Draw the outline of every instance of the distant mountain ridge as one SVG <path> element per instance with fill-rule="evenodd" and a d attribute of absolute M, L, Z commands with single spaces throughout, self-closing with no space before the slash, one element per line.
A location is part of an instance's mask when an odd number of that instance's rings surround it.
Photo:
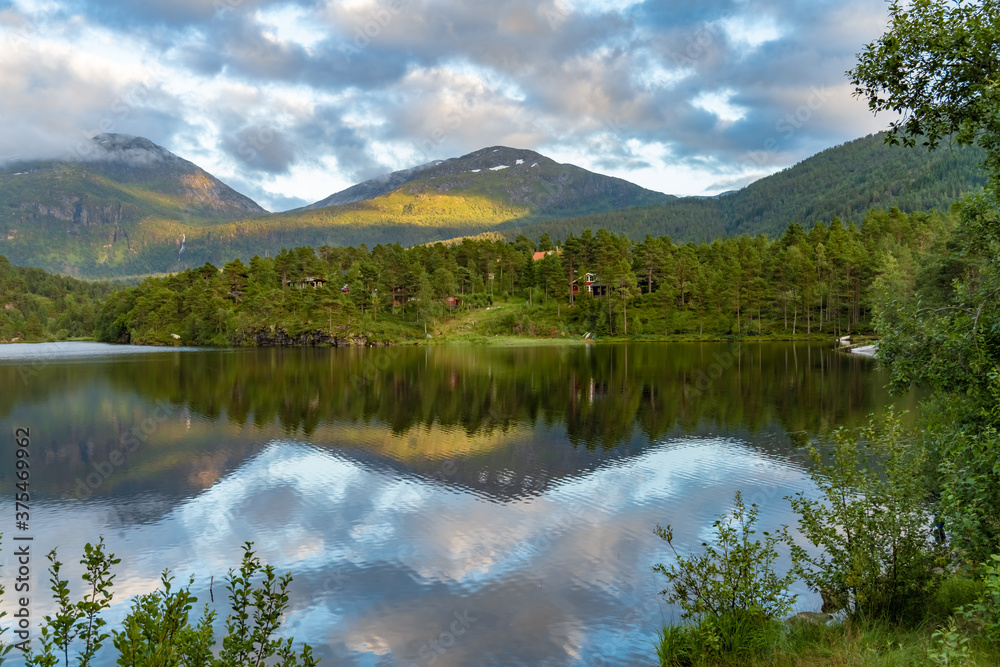
<path fill-rule="evenodd" d="M 665 203 L 677 197 L 646 189 L 622 179 L 597 174 L 573 165 L 561 164 L 534 151 L 493 145 L 460 157 L 431 162 L 360 183 L 298 210 L 311 210 L 372 200 L 403 188 L 412 193 L 436 192 L 440 194 L 460 190 L 504 195 L 509 203 L 527 206 L 537 213 L 570 209 L 593 208 L 608 210 Z"/>
<path fill-rule="evenodd" d="M 90 219 L 105 221 L 105 216 L 88 216 L 90 206 L 106 207 L 107 200 L 120 205 L 123 216 L 129 217 L 129 204 L 135 204 L 135 215 L 155 214 L 160 207 L 172 213 L 179 208 L 182 215 L 234 219 L 266 214 L 266 210 L 248 197 L 237 192 L 203 169 L 144 138 L 118 134 L 101 134 L 92 139 L 92 150 L 79 159 L 20 162 L 11 164 L 0 170 L 0 196 L 10 208 L 85 224 Z"/>
<path fill-rule="evenodd" d="M 937 210 L 944 211 L 967 194 L 980 190 L 986 182 L 980 166 L 986 154 L 978 147 L 945 146 L 930 152 L 920 147 L 908 148 L 887 145 L 881 132 L 829 148 L 791 167 L 754 182 L 740 190 L 711 197 L 683 197 L 663 205 L 512 224 L 503 223 L 497 230 L 508 236 L 521 233 L 534 238 L 546 232 L 554 239 L 589 228 L 604 228 L 640 241 L 646 234 L 670 236 L 675 242 L 708 241 L 718 237 L 765 234 L 772 237 L 779 236 L 792 221 L 811 229 L 819 220 L 828 222 L 835 217 L 858 222 L 873 208 L 887 209 L 894 206 L 905 212 Z"/>
<path fill-rule="evenodd" d="M 976 147 L 933 151 L 885 146 L 882 135 L 873 135 L 831 148 L 790 168 L 723 196 L 678 198 L 556 161 L 529 150 L 492 146 L 461 157 L 429 163 L 361 183 L 299 210 L 272 214 L 190 162 L 143 138 L 109 134 L 94 137 L 94 153 L 85 160 L 20 163 L 0 169 L 0 252 L 13 263 L 81 277 L 126 277 L 178 271 L 210 261 L 218 267 L 237 257 L 246 261 L 254 255 L 277 254 L 282 247 L 399 244 L 409 246 L 484 234 L 536 238 L 545 232 L 556 240 L 589 228 L 604 228 L 640 241 L 647 235 L 667 235 L 677 242 L 709 240 L 728 235 L 778 235 L 793 221 L 808 227 L 836 216 L 859 221 L 869 209 L 896 206 L 905 211 L 945 209 L 961 197 L 982 187 L 981 152 Z"/>
<path fill-rule="evenodd" d="M 234 219 L 268 213 L 265 209 L 250 198 L 236 191 L 197 165 L 144 138 L 128 135 L 107 133 L 95 136 L 92 141 L 100 149 L 81 164 L 118 183 L 144 185 L 163 194 L 174 195 L 196 210 L 198 214 Z"/>
<path fill-rule="evenodd" d="M 153 235 L 144 234 L 143 223 L 152 231 L 160 220 L 202 225 L 266 215 L 266 210 L 203 169 L 144 138 L 118 134 L 102 134 L 93 138 L 88 150 L 77 159 L 19 162 L 0 167 L 0 245 L 13 263 L 84 277 L 116 275 L 115 268 L 142 255 Z M 186 230 L 179 229 L 170 235 L 181 239 Z"/>

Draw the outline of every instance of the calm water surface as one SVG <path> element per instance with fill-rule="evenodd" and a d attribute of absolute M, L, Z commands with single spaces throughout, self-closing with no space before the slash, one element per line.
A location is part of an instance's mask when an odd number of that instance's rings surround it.
<path fill-rule="evenodd" d="M 695 546 L 710 536 L 712 519 L 729 508 L 736 489 L 761 506 L 761 528 L 795 522 L 784 496 L 811 491 L 802 444 L 839 426 L 855 427 L 891 401 L 872 360 L 833 352 L 827 344 L 766 344 L 648 344 L 504 348 L 460 347 L 302 350 L 145 350 L 94 345 L 0 346 L 0 484 L 7 507 L 0 519 L 8 593 L 3 608 L 11 612 L 12 534 L 33 536 L 33 619 L 49 613 L 44 554 L 55 546 L 76 583 L 83 544 L 102 536 L 120 558 L 112 619 L 125 615 L 129 596 L 153 591 L 166 567 L 208 602 L 210 583 L 224 617 L 224 578 L 249 540 L 264 560 L 293 573 L 292 606 L 282 632 L 314 646 L 326 665 L 653 665 L 655 631 L 678 614 L 656 595 L 665 581 L 650 568 L 669 559 L 669 548 L 652 534 L 656 524 L 672 524 L 678 543 Z M 18 532 L 13 524 L 13 430 L 31 428 L 31 528 Z M 801 609 L 817 606 L 808 594 L 800 598 Z"/>

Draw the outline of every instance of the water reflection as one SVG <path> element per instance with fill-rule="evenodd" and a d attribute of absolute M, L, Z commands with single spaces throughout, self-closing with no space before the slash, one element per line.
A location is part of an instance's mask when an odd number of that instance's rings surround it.
<path fill-rule="evenodd" d="M 238 562 L 241 544 L 252 539 L 263 558 L 296 574 L 287 631 L 317 646 L 329 665 L 546 665 L 650 664 L 655 630 L 675 612 L 659 604 L 652 565 L 669 557 L 651 527 L 671 522 L 680 543 L 699 544 L 738 488 L 760 506 L 763 526 L 792 522 L 783 496 L 809 488 L 798 441 L 840 424 L 855 425 L 887 401 L 870 361 L 841 355 L 817 346 L 632 345 L 582 348 L 199 351 L 42 364 L 19 392 L 2 392 L 0 411 L 5 429 L 28 424 L 33 432 L 33 531 L 39 555 L 57 544 L 72 573 L 83 543 L 102 534 L 122 558 L 116 599 L 152 590 L 165 566 L 185 580 L 194 574 L 199 598 L 207 601 L 210 580 L 218 604 L 225 572 Z M 0 365 L 5 388 L 23 382 L 17 364 Z M 13 489 L 10 471 L 0 476 L 5 494 Z M 38 601 L 35 618 L 49 611 Z M 43 581 L 39 557 L 35 582 Z M 6 441 L 1 456 L 14 456 Z"/>

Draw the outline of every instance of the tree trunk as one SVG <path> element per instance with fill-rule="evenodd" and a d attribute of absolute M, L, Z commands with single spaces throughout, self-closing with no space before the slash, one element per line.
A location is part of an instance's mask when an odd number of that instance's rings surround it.
<path fill-rule="evenodd" d="M 614 336 L 613 323 L 612 299 L 611 294 L 609 289 L 606 295 L 609 307 L 609 327 L 612 335 Z"/>
<path fill-rule="evenodd" d="M 737 298 L 737 334 L 741 333 L 741 307 L 739 291 L 738 289 Z"/>
<path fill-rule="evenodd" d="M 574 305 L 574 295 L 573 284 L 574 280 L 573 275 L 574 273 L 572 261 L 569 261 L 569 305 L 572 306 Z"/>

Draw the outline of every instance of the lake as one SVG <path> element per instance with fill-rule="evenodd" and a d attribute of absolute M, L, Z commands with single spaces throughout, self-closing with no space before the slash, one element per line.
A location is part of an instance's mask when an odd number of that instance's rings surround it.
<path fill-rule="evenodd" d="M 128 597 L 154 590 L 165 567 L 207 603 L 211 593 L 224 617 L 226 572 L 239 564 L 243 542 L 251 541 L 260 558 L 293 575 L 290 610 L 281 633 L 312 644 L 325 665 L 532 665 L 654 665 L 656 630 L 679 615 L 657 596 L 666 581 L 650 567 L 670 559 L 670 549 L 652 533 L 657 524 L 672 524 L 677 543 L 692 549 L 711 536 L 711 522 L 730 507 L 735 490 L 760 506 L 760 529 L 794 523 L 785 495 L 812 491 L 803 444 L 840 426 L 855 428 L 888 404 L 913 409 L 914 397 L 890 398 L 874 361 L 814 343 L 649 344 L 500 347 L 455 346 L 330 349 L 154 349 L 68 344 L 0 346 L 0 433 L 3 551 L 4 609 L 13 612 L 13 535 L 32 537 L 32 621 L 51 611 L 44 554 L 55 546 L 77 591 L 83 545 L 101 536 L 120 558 L 111 621 L 125 616 Z M 30 526 L 19 532 L 14 525 L 14 436 L 16 428 L 30 428 Z M 804 590 L 798 607 L 815 610 L 819 602 Z"/>

